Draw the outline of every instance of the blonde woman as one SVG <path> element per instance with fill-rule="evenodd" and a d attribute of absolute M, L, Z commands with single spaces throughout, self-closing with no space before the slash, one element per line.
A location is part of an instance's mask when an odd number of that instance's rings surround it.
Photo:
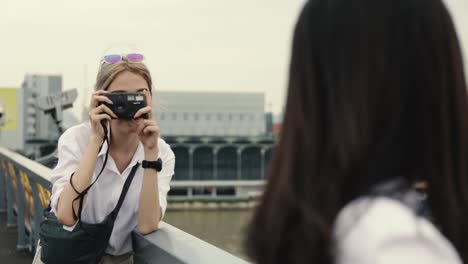
<path fill-rule="evenodd" d="M 53 170 L 52 181 L 51 212 L 55 215 L 59 223 L 63 224 L 63 229 L 71 231 L 78 226 L 79 221 L 88 224 L 96 224 L 105 221 L 107 216 L 115 209 L 127 179 L 133 170 L 134 175 L 114 223 L 105 253 L 99 263 L 133 263 L 131 233 L 135 228 L 143 235 L 157 230 L 166 208 L 170 181 L 174 173 L 175 157 L 169 145 L 159 137 L 159 129 L 152 113 L 151 103 L 152 93 L 152 81 L 150 73 L 143 62 L 144 57 L 140 54 L 125 54 L 103 56 L 89 108 L 89 122 L 72 127 L 63 133 L 58 142 L 58 164 Z M 138 93 L 146 97 L 147 106 L 138 110 L 132 119 L 120 119 L 103 103 L 112 104 L 111 100 L 105 95 L 111 93 Z M 157 161 L 162 168 L 146 167 L 141 163 L 155 164 Z M 107 133 L 108 141 L 103 140 Z"/>

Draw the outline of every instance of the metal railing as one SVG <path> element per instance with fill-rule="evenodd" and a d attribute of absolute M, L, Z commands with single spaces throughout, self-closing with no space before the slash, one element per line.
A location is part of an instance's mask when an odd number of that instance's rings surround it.
<path fill-rule="evenodd" d="M 171 182 L 171 187 L 172 191 L 169 193 L 168 200 L 171 201 L 235 201 L 251 201 L 260 196 L 265 186 L 265 180 L 241 180 L 219 181 L 215 180 L 211 181 L 204 180 L 194 181 L 183 181 L 180 180 Z M 185 191 L 182 195 L 177 195 L 176 191 Z M 229 194 L 223 193 L 223 190 L 230 190 Z M 203 191 L 209 189 L 209 192 L 205 194 Z"/>
<path fill-rule="evenodd" d="M 18 237 L 17 242 L 17 249 L 34 252 L 39 236 L 39 228 L 42 217 L 43 210 L 49 203 L 51 185 L 50 180 L 51 170 L 36 162 L 4 148 L 0 148 L 0 210 L 7 210 L 7 226 L 17 226 Z M 132 231 L 132 237 L 135 255 L 135 263 L 248 263 L 243 260 L 178 229 L 166 223 L 162 222 L 158 231 L 149 235 L 143 236 L 136 231 Z"/>

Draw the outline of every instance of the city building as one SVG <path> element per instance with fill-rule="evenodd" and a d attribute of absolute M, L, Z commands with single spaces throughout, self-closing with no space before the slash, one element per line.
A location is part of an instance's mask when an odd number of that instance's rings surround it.
<path fill-rule="evenodd" d="M 173 189 L 169 195 L 178 199 L 196 199 L 210 197 L 233 199 L 258 195 L 264 180 L 268 165 L 274 151 L 275 137 L 271 132 L 274 124 L 274 119 L 272 113 L 265 113 L 265 95 L 260 93 L 172 92 L 158 91 L 154 97 L 154 113 L 161 130 L 161 135 L 171 146 L 176 156 L 176 164 Z M 45 114 L 36 107 L 37 99 L 44 96 L 56 95 L 62 92 L 62 76 L 34 75 L 27 75 L 20 89 L 0 91 L 0 99 L 16 103 L 5 105 L 6 122 L 2 133 L 8 133 L 8 143 L 14 142 L 11 138 L 15 137 L 18 142 L 13 149 L 19 150 L 30 157 L 39 158 L 54 151 L 59 136 L 57 126 L 50 114 Z M 13 147 L 0 138 L 2 146 Z M 15 131 L 11 130 L 12 125 L 11 120 L 16 120 Z M 55 161 L 46 165 L 52 168 Z M 77 121 L 70 120 L 70 125 Z"/>
<path fill-rule="evenodd" d="M 62 91 L 62 77 L 59 75 L 49 75 L 27 74 L 20 88 L 0 88 L 0 106 L 3 110 L 4 114 L 0 123 L 0 145 L 20 152 L 31 157 L 38 157 L 53 150 L 59 135 L 59 131 L 57 125 L 50 114 L 45 113 L 36 107 L 37 99 L 41 97 L 60 94 Z"/>
<path fill-rule="evenodd" d="M 156 119 L 161 130 L 161 136 L 171 145 L 176 157 L 176 165 L 173 184 L 170 194 L 171 199 L 179 199 L 183 200 L 211 198 L 236 199 L 243 197 L 258 195 L 273 152 L 275 137 L 271 132 L 273 123 L 273 114 L 265 112 L 265 93 L 245 93 L 231 92 L 227 93 L 211 92 L 177 92 L 157 91 L 154 96 L 154 111 Z"/>
<path fill-rule="evenodd" d="M 261 136 L 266 134 L 265 97 L 264 93 L 240 93 L 234 92 L 230 93 L 208 92 L 177 92 L 157 91 L 155 94 L 154 111 L 163 136 L 215 136 L 222 137 L 233 136 L 238 137 Z"/>
<path fill-rule="evenodd" d="M 36 99 L 40 97 L 52 95 L 59 95 L 62 91 L 62 76 L 58 75 L 49 75 L 27 74 L 23 82 L 22 87 L 24 94 L 24 107 L 26 108 L 25 129 L 26 127 L 25 139 L 29 141 L 45 141 L 58 139 L 59 135 L 59 131 L 53 119 L 50 114 L 47 114 L 35 107 Z"/>

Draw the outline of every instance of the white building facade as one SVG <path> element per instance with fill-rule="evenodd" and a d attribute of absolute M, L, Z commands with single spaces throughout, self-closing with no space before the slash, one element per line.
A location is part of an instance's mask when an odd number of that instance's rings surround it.
<path fill-rule="evenodd" d="M 218 136 L 222 137 L 231 136 L 260 136 L 266 134 L 265 103 L 265 95 L 262 93 L 228 93 L 206 92 L 176 92 L 156 91 L 154 96 L 154 112 L 163 136 Z"/>

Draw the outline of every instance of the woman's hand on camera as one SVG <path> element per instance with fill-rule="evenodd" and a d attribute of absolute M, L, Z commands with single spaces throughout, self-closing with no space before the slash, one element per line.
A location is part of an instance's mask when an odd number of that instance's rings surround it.
<path fill-rule="evenodd" d="M 138 110 L 134 117 L 138 124 L 137 133 L 141 142 L 144 146 L 145 150 L 151 151 L 157 154 L 158 140 L 160 132 L 159 128 L 156 122 L 153 117 L 151 105 L 151 97 L 147 90 L 143 91 L 147 102 L 147 106 Z M 146 118 L 140 118 L 145 115 L 146 115 Z"/>
<path fill-rule="evenodd" d="M 92 128 L 90 140 L 95 140 L 100 143 L 104 136 L 104 130 L 101 123 L 104 120 L 111 120 L 111 118 L 118 118 L 106 105 L 100 103 L 114 104 L 108 97 L 102 95 L 109 93 L 108 91 L 100 90 L 92 94 L 89 110 L 89 117 L 91 124 L 91 128 Z"/>

